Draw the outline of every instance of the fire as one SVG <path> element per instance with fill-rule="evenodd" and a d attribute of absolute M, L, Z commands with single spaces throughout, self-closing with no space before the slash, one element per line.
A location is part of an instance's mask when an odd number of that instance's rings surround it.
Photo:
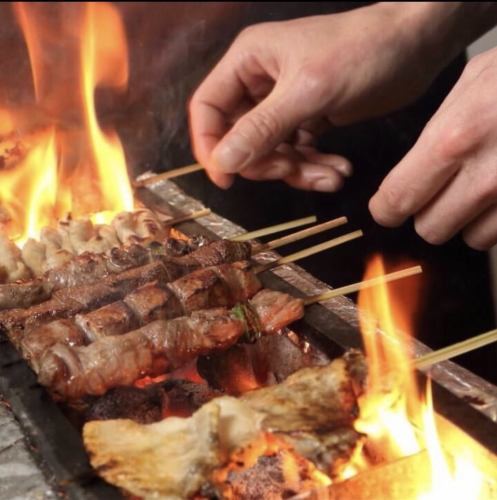
<path fill-rule="evenodd" d="M 418 491 L 416 499 L 421 500 L 448 498 L 469 500 L 478 498 L 483 478 L 477 468 L 466 458 L 458 458 L 451 462 L 443 448 L 436 427 L 430 385 L 425 396 L 418 386 L 412 364 L 412 354 L 411 337 L 404 332 L 412 331 L 408 319 L 414 316 L 404 305 L 400 306 L 385 284 L 375 288 L 362 291 L 359 297 L 359 309 L 366 314 L 360 319 L 369 371 L 368 390 L 360 402 L 361 415 L 355 429 L 368 435 L 367 444 L 361 455 L 354 460 L 345 472 L 345 478 L 365 469 L 377 462 L 390 461 L 427 450 L 431 463 L 431 478 L 419 477 L 418 485 L 430 485 L 428 491 Z M 366 279 L 385 273 L 381 259 L 376 256 L 367 268 Z M 458 450 L 458 456 L 468 457 L 462 444 L 450 442 L 450 446 Z"/>
<path fill-rule="evenodd" d="M 125 155 L 117 134 L 111 129 L 103 130 L 98 120 L 95 99 L 95 89 L 105 87 L 122 91 L 127 87 L 128 73 L 127 43 L 123 24 L 115 7 L 108 3 L 54 4 L 49 7 L 30 3 L 16 3 L 13 8 L 25 38 L 31 63 L 36 101 L 36 115 L 41 115 L 31 131 L 16 124 L 16 116 L 7 109 L 0 109 L 0 146 L 7 140 L 26 149 L 26 153 L 14 166 L 10 163 L 0 171 L 0 202 L 11 218 L 7 228 L 8 235 L 20 243 L 31 237 L 37 237 L 41 228 L 55 223 L 70 214 L 74 217 L 89 217 L 99 223 L 106 222 L 118 212 L 133 209 L 133 197 L 126 166 Z M 59 9 L 59 17 L 48 14 L 46 9 Z M 66 76 L 57 78 L 58 73 Z"/>
<path fill-rule="evenodd" d="M 285 441 L 270 433 L 264 432 L 255 440 L 245 447 L 236 451 L 231 455 L 228 465 L 215 471 L 212 478 L 213 483 L 217 485 L 222 492 L 224 498 L 237 498 L 240 491 L 244 491 L 258 478 L 257 467 L 265 457 L 273 461 L 275 469 L 268 473 L 274 481 L 273 486 L 278 491 L 268 491 L 265 483 L 261 480 L 259 496 L 272 499 L 291 497 L 290 492 L 302 492 L 315 490 L 331 484 L 331 479 L 320 471 L 310 462 L 298 454 Z M 265 463 L 265 467 L 272 468 Z"/>

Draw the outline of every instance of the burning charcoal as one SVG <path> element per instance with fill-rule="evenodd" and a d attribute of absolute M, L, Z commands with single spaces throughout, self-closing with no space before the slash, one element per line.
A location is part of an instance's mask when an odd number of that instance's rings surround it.
<path fill-rule="evenodd" d="M 325 355 L 303 342 L 299 345 L 293 341 L 285 334 L 261 337 L 253 344 L 242 344 L 236 345 L 228 351 L 215 354 L 199 359 L 198 366 L 200 372 L 210 385 L 233 395 L 238 395 L 255 388 L 279 383 L 301 368 L 326 364 L 329 360 Z"/>
<path fill-rule="evenodd" d="M 252 391 L 238 398 L 226 396 L 216 398 L 205 404 L 189 418 L 168 418 L 152 425 L 141 425 L 129 420 L 117 420 L 87 423 L 83 430 L 84 441 L 93 467 L 109 482 L 141 497 L 165 497 L 187 498 L 199 491 L 206 482 L 215 480 L 213 472 L 224 466 L 235 451 L 256 445 L 262 437 L 273 436 L 277 443 L 277 447 L 250 454 L 253 466 L 262 455 L 272 456 L 284 451 L 289 458 L 291 477 L 285 476 L 285 495 L 294 490 L 295 483 L 302 492 L 302 482 L 312 479 L 313 486 L 323 476 L 302 457 L 296 455 L 290 444 L 279 445 L 287 436 L 303 431 L 310 432 L 339 429 L 355 420 L 358 394 L 354 391 L 365 381 L 353 379 L 354 374 L 363 372 L 358 367 L 366 362 L 359 352 L 351 352 L 323 367 L 305 368 L 293 374 L 281 384 Z M 157 474 L 157 463 L 161 464 L 161 475 Z M 222 476 L 216 486 L 226 479 Z M 310 471 L 302 476 L 301 471 Z M 299 463 L 307 464 L 303 469 Z"/>
<path fill-rule="evenodd" d="M 106 420 L 120 418 L 126 418 L 142 424 L 154 423 L 162 419 L 162 407 L 164 395 L 161 384 L 150 386 L 144 389 L 132 387 L 119 387 L 112 390 L 92 404 L 86 413 L 86 420 Z"/>
<path fill-rule="evenodd" d="M 242 471 L 231 471 L 222 488 L 223 498 L 230 498 L 240 500 L 254 500 L 263 498 L 267 500 L 278 500 L 292 497 L 296 494 L 317 487 L 320 483 L 313 482 L 311 478 L 312 464 L 286 450 L 282 450 L 273 455 L 259 457 L 255 465 Z M 291 467 L 291 473 L 287 472 Z M 290 467 L 287 462 L 291 463 Z"/>
<path fill-rule="evenodd" d="M 163 413 L 168 416 L 181 416 L 185 417 L 189 416 L 205 404 L 213 399 L 222 395 L 220 391 L 214 390 L 210 388 L 205 384 L 197 383 L 186 380 L 173 379 L 165 382 L 162 386 L 166 397 L 163 401 Z"/>

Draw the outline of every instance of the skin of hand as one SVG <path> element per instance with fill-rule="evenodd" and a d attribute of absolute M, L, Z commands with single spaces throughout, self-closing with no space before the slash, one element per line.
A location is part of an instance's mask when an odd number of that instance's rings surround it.
<path fill-rule="evenodd" d="M 386 226 L 396 226 L 402 224 L 407 217 L 414 216 L 416 232 L 429 243 L 442 244 L 461 231 L 467 244 L 476 249 L 485 250 L 497 243 L 497 108 L 495 104 L 497 95 L 497 49 L 493 49 L 470 60 L 458 82 L 425 128 L 416 144 L 384 180 L 377 192 L 370 201 L 370 211 L 377 222 Z"/>
<path fill-rule="evenodd" d="M 294 187 L 322 191 L 336 191 L 352 170 L 350 163 L 343 157 L 321 154 L 314 147 L 316 136 L 324 127 L 344 125 L 383 114 L 407 104 L 419 95 L 432 81 L 441 65 L 439 56 L 425 40 L 427 14 L 433 7 L 424 4 L 386 3 L 357 9 L 344 13 L 304 18 L 290 21 L 256 25 L 243 31 L 225 55 L 196 91 L 190 102 L 190 126 L 195 155 L 215 183 L 220 187 L 229 188 L 236 173 L 253 180 L 282 179 Z"/>

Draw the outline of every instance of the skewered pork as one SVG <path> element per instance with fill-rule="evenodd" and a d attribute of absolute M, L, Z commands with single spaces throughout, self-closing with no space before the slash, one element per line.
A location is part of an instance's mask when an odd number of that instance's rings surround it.
<path fill-rule="evenodd" d="M 33 328 L 54 319 L 64 318 L 103 306 L 120 299 L 138 287 L 153 281 L 164 283 L 172 281 L 193 271 L 198 268 L 246 259 L 250 252 L 251 245 L 219 240 L 182 257 L 164 259 L 140 267 L 136 267 L 116 274 L 111 274 L 101 279 L 99 283 L 61 289 L 54 292 L 51 299 L 26 309 L 16 309 L 0 312 L 0 325 L 15 343 L 25 330 Z M 3 287 L 14 287 L 14 283 Z M 8 296 L 7 292 L 4 288 L 4 295 Z M 28 295 L 27 289 L 23 294 Z"/>
<path fill-rule="evenodd" d="M 143 498 L 183 499 L 195 494 L 209 479 L 214 469 L 225 464 L 231 452 L 252 442 L 263 432 L 271 432 L 283 438 L 306 429 L 315 434 L 330 432 L 343 426 L 344 422 L 352 423 L 357 413 L 357 398 L 362 391 L 365 383 L 366 370 L 363 356 L 357 351 L 351 351 L 341 358 L 335 360 L 327 366 L 301 369 L 281 384 L 247 393 L 238 399 L 227 396 L 215 399 L 205 405 L 188 419 L 168 418 L 160 422 L 148 425 L 141 425 L 129 420 L 115 420 L 90 422 L 85 425 L 83 432 L 84 441 L 91 458 L 92 465 L 107 481 Z"/>
<path fill-rule="evenodd" d="M 99 395 L 116 386 L 132 384 L 135 380 L 146 375 L 152 376 L 172 370 L 201 355 L 231 347 L 244 333 L 257 332 L 274 333 L 303 316 L 303 305 L 302 301 L 281 292 L 262 290 L 250 301 L 231 310 L 220 308 L 194 312 L 190 316 L 167 320 L 157 320 L 143 327 L 120 336 L 104 337 L 87 346 L 77 347 L 57 344 L 48 349 L 38 362 L 39 382 L 50 389 L 58 399 L 75 400 L 87 395 Z"/>
<path fill-rule="evenodd" d="M 84 253 L 76 257 L 72 257 L 62 265 L 46 272 L 41 281 L 37 279 L 21 283 L 0 284 L 0 310 L 15 307 L 27 307 L 49 298 L 53 290 L 57 290 L 91 284 L 115 274 L 157 261 L 161 261 L 171 267 L 177 266 L 185 268 L 182 273 L 202 267 L 241 260 L 246 260 L 250 257 L 251 248 L 248 243 L 234 242 L 227 240 L 218 240 L 179 257 L 167 253 L 166 246 L 158 244 L 147 247 L 136 244 L 126 248 L 113 248 L 106 254 Z M 13 299 L 19 300 L 18 305 Z M 42 281 L 44 286 L 39 287 Z"/>
<path fill-rule="evenodd" d="M 123 300 L 115 302 L 85 314 L 77 314 L 74 321 L 58 320 L 44 325 L 25 334 L 21 342 L 21 348 L 24 358 L 29 360 L 36 372 L 38 359 L 47 348 L 57 343 L 75 345 L 85 345 L 105 336 L 120 335 L 158 319 L 170 319 L 190 313 L 196 310 L 222 306 L 229 307 L 249 299 L 257 293 L 261 287 L 259 280 L 251 270 L 248 262 L 244 261 L 232 264 L 225 264 L 200 269 L 170 283 L 160 281 L 148 284 L 128 294 Z M 69 336 L 67 329 L 72 330 Z"/>

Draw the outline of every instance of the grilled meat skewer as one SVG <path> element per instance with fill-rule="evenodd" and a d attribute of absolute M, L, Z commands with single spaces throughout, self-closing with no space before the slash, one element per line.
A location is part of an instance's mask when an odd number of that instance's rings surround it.
<path fill-rule="evenodd" d="M 16 309 L 0 312 L 0 327 L 7 331 L 11 340 L 16 344 L 25 331 L 55 319 L 72 317 L 76 314 L 95 309 L 121 299 L 135 289 L 147 283 L 154 281 L 165 283 L 173 281 L 199 268 L 249 259 L 251 250 L 250 244 L 222 240 L 218 240 L 182 257 L 164 259 L 104 277 L 97 283 L 60 289 L 53 293 L 51 299 L 26 309 Z"/>
<path fill-rule="evenodd" d="M 232 307 L 237 303 L 247 301 L 261 289 L 261 285 L 256 275 L 251 271 L 249 262 L 244 261 L 231 264 L 225 264 L 199 269 L 173 282 L 152 282 L 128 294 L 121 300 L 85 314 L 79 314 L 73 319 L 60 319 L 41 326 L 25 334 L 21 342 L 21 349 L 24 358 L 28 360 L 36 371 L 38 359 L 47 348 L 57 343 L 75 346 L 88 344 L 104 336 L 121 335 L 153 321 L 157 319 L 172 319 L 179 316 L 187 315 L 196 310 L 218 307 Z"/>
<path fill-rule="evenodd" d="M 39 382 L 50 389 L 56 398 L 67 400 L 76 400 L 88 395 L 101 395 L 113 387 L 131 384 L 139 378 L 148 375 L 152 376 L 172 370 L 201 355 L 231 347 L 244 333 L 261 331 L 272 334 L 303 316 L 303 301 L 283 293 L 263 289 L 252 300 L 231 310 L 220 308 L 194 312 L 190 316 L 167 320 L 157 320 L 143 327 L 120 336 L 104 337 L 87 346 L 75 347 L 57 344 L 48 349 L 39 361 Z"/>
<path fill-rule="evenodd" d="M 25 308 L 50 298 L 53 293 L 58 290 L 96 283 L 100 280 L 112 275 L 157 261 L 172 262 L 181 265 L 188 265 L 198 268 L 200 263 L 204 265 L 213 265 L 224 262 L 247 259 L 250 255 L 250 245 L 246 243 L 232 242 L 228 240 L 221 240 L 199 247 L 196 242 L 190 246 L 179 243 L 179 240 L 169 241 L 164 245 L 155 242 L 147 247 L 140 244 L 133 244 L 128 247 L 116 247 L 105 253 L 96 253 L 86 252 L 80 255 L 73 257 L 65 263 L 46 272 L 42 277 L 22 282 L 17 282 L 0 285 L 0 310 L 14 308 Z M 236 254 L 237 258 L 233 258 L 230 254 Z M 178 252 L 184 255 L 177 256 Z"/>

